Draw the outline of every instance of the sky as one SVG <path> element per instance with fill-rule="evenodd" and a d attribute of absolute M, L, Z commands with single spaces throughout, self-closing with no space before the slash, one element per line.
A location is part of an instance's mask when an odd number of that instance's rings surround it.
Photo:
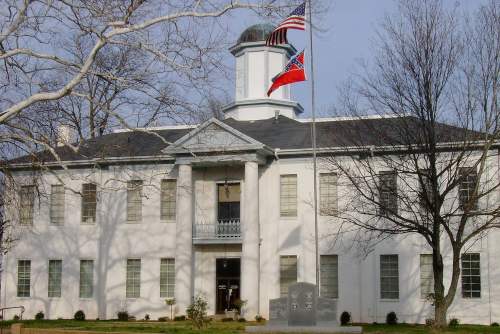
<path fill-rule="evenodd" d="M 375 37 L 374 27 L 385 12 L 394 13 L 397 9 L 394 0 L 333 0 L 332 9 L 321 24 L 331 29 L 321 37 L 315 36 L 313 40 L 314 54 L 316 115 L 318 117 L 325 113 L 334 101 L 337 95 L 337 87 L 349 77 L 350 72 L 356 68 L 356 59 L 361 57 L 369 59 L 371 55 L 370 46 L 370 39 Z M 305 111 L 301 118 L 311 118 L 311 75 L 310 68 L 308 68 L 307 75 L 309 81 L 291 84 L 291 99 L 298 102 L 304 107 Z M 305 48 L 309 49 L 309 31 L 305 32 L 294 30 L 289 30 L 288 37 L 289 42 L 294 45 L 298 52 Z M 470 11 L 476 9 L 482 2 L 486 4 L 487 0 L 459 0 L 460 8 Z M 247 17 L 241 22 L 246 26 L 242 30 L 254 24 L 263 23 L 257 18 Z M 444 0 L 444 5 L 451 8 L 457 0 Z M 273 22 L 274 26 L 280 22 Z"/>

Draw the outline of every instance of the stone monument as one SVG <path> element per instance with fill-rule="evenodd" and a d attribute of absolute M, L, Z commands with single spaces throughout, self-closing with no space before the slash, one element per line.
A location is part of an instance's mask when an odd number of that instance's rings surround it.
<path fill-rule="evenodd" d="M 302 282 L 289 286 L 288 297 L 273 299 L 269 300 L 270 319 L 267 321 L 265 326 L 246 326 L 246 332 L 304 332 L 327 333 L 337 332 L 352 333 L 360 333 L 363 327 L 345 326 L 340 328 L 337 313 L 337 300 L 318 297 L 316 293 L 316 285 L 309 283 Z"/>

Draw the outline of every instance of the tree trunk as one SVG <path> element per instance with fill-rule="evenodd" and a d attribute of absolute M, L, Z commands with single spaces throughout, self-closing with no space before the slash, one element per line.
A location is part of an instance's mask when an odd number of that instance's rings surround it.
<path fill-rule="evenodd" d="M 436 302 L 435 305 L 435 326 L 441 328 L 446 327 L 447 325 L 447 308 L 448 308 L 442 300 L 440 302 Z"/>
<path fill-rule="evenodd" d="M 442 256 L 440 253 L 440 243 L 438 238 L 435 244 L 435 249 L 433 253 L 433 261 L 434 283 L 434 314 L 435 326 L 440 327 L 446 327 L 447 323 L 446 319 L 447 313 L 447 306 L 445 305 L 444 298 L 445 288 L 443 283 L 444 277 L 444 266 Z"/>

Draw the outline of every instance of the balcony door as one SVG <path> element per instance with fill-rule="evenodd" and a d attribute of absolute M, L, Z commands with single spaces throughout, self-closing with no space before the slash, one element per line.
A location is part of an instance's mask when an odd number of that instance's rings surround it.
<path fill-rule="evenodd" d="M 232 223 L 240 221 L 240 183 L 230 183 L 228 184 L 218 184 L 218 223 Z"/>
<path fill-rule="evenodd" d="M 216 284 L 217 282 L 216 291 L 217 291 L 216 310 L 217 314 L 222 314 L 225 310 L 240 309 L 234 304 L 236 300 L 240 298 L 240 259 L 232 259 L 224 258 L 222 259 L 216 259 Z"/>

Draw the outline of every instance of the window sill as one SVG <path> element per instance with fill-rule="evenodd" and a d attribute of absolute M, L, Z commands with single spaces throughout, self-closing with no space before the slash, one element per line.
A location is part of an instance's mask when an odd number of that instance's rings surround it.
<path fill-rule="evenodd" d="M 483 301 L 481 297 L 477 298 L 466 298 L 462 297 L 461 300 L 461 301 L 469 303 L 469 302 L 472 303 L 482 302 Z"/>
<path fill-rule="evenodd" d="M 297 220 L 298 218 L 297 216 L 291 217 L 292 216 L 287 216 L 285 217 L 281 216 L 280 215 L 279 220 Z"/>
<path fill-rule="evenodd" d="M 178 221 L 174 219 L 175 220 L 160 220 L 160 223 L 163 223 L 161 224 L 166 223 L 175 223 Z"/>
<path fill-rule="evenodd" d="M 80 225 L 92 225 L 90 226 L 95 225 L 96 225 L 96 224 L 95 220 L 94 222 L 81 222 Z"/>
<path fill-rule="evenodd" d="M 137 220 L 139 221 L 126 221 L 126 224 L 133 224 L 131 225 L 136 224 L 142 224 L 142 220 Z"/>
<path fill-rule="evenodd" d="M 398 302 L 401 300 L 399 299 L 380 299 L 380 302 Z"/>

